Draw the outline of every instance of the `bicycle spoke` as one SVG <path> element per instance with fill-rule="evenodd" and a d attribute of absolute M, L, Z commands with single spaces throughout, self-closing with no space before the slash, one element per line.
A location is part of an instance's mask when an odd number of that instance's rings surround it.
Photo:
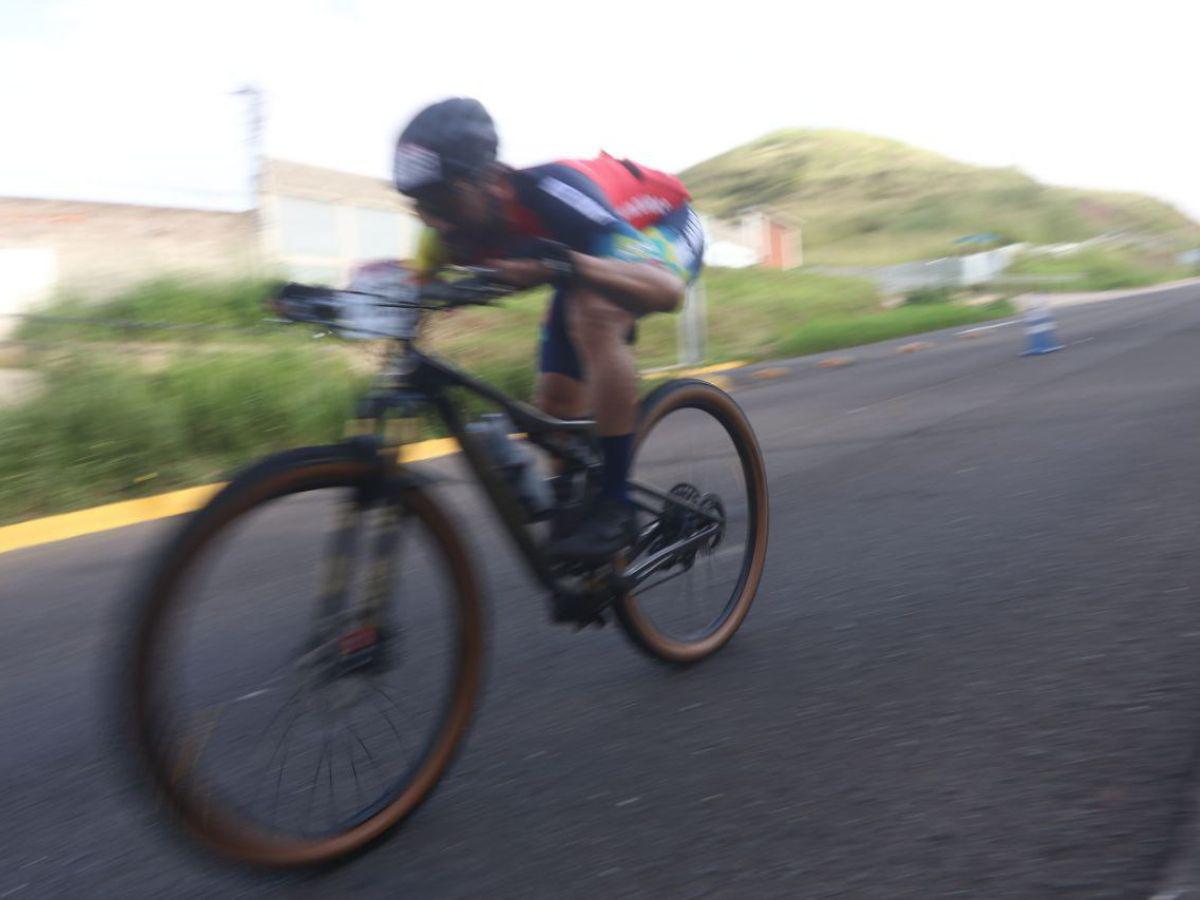
<path fill-rule="evenodd" d="M 696 589 L 696 561 L 693 555 L 688 571 L 688 576 L 687 581 L 688 607 L 690 611 L 694 612 L 699 608 Z"/>
<path fill-rule="evenodd" d="M 275 714 L 261 733 L 252 751 L 252 754 L 257 753 L 258 748 L 274 726 L 282 716 L 292 705 L 304 690 L 303 684 L 285 702 Z M 303 710 L 290 720 L 294 723 L 295 719 L 303 714 Z M 276 745 L 275 752 L 278 752 L 278 745 Z"/>
<path fill-rule="evenodd" d="M 365 803 L 364 795 L 359 777 L 357 766 L 355 762 L 354 745 L 350 738 L 349 734 L 345 734 L 346 741 L 349 753 L 349 761 L 355 783 L 356 790 L 356 794 L 361 804 Z"/>
<path fill-rule="evenodd" d="M 328 745 L 328 731 L 326 731 L 326 738 L 322 745 L 321 751 L 318 757 L 317 767 L 314 773 L 313 777 L 304 819 L 304 830 L 307 831 L 309 822 L 311 821 L 312 808 L 317 788 L 320 772 L 324 762 Z"/>
<path fill-rule="evenodd" d="M 261 789 L 261 785 L 266 785 L 265 778 L 280 749 L 283 745 L 295 724 L 304 715 L 304 710 L 299 710 L 289 721 L 262 770 L 262 777 L 258 781 Z M 282 780 L 282 772 L 285 762 L 281 762 L 279 779 Z M 285 751 L 283 759 L 286 760 L 287 753 Z M 265 737 L 266 731 L 261 737 Z"/>
<path fill-rule="evenodd" d="M 333 771 L 334 767 L 336 744 L 335 739 L 331 744 L 329 764 L 327 768 L 328 772 L 328 780 L 330 795 L 330 804 L 333 818 L 336 822 L 338 815 L 338 810 L 334 785 Z"/>
<path fill-rule="evenodd" d="M 373 689 L 387 700 L 395 711 L 403 718 L 411 720 L 412 716 L 406 713 L 397 700 L 393 698 L 390 694 L 377 685 L 372 685 Z"/>
<path fill-rule="evenodd" d="M 380 710 L 385 720 L 391 728 L 396 737 L 398 743 L 403 751 L 404 748 L 404 741 L 399 731 L 392 720 L 390 716 L 388 716 L 385 708 L 381 706 Z M 394 703 L 380 690 L 376 688 L 376 692 L 382 695 L 386 699 Z"/>
<path fill-rule="evenodd" d="M 267 471 L 263 488 L 233 496 L 231 517 L 202 523 L 201 536 L 165 561 L 160 594 L 141 599 L 149 611 L 136 640 L 145 676 L 129 679 L 140 749 L 163 780 L 164 795 L 189 829 L 231 854 L 269 864 L 281 858 L 320 860 L 335 856 L 363 835 L 354 825 L 376 820 L 404 797 L 407 811 L 424 799 L 448 745 L 462 739 L 463 722 L 445 714 L 455 703 L 473 702 L 477 684 L 464 681 L 463 646 L 478 647 L 474 589 L 465 552 L 434 503 L 423 495 L 406 496 L 378 531 L 387 503 L 349 510 L 345 495 L 373 477 L 369 462 L 348 454 L 334 466 L 318 455 L 301 476 Z M 272 856 L 243 837 L 256 832 L 287 853 Z M 336 505 L 342 511 L 340 543 L 327 516 Z M 322 564 L 331 546 L 343 554 L 328 572 Z M 285 553 L 278 540 L 281 521 L 291 544 Z M 329 603 L 322 611 L 303 601 L 310 596 Z M 398 655 L 401 618 L 407 653 Z M 369 643 L 368 627 L 379 628 L 376 645 Z M 387 569 L 380 565 L 379 546 L 386 548 Z"/>
<path fill-rule="evenodd" d="M 377 762 L 367 746 L 365 742 L 355 729 L 348 723 L 347 728 L 362 748 L 373 770 L 379 779 L 380 789 L 383 789 L 387 785 L 387 780 L 380 770 Z"/>
<path fill-rule="evenodd" d="M 271 819 L 275 821 L 278 811 L 278 807 L 283 779 L 288 755 L 288 751 L 286 748 L 280 763 L 279 773 L 277 777 L 275 791 L 272 808 Z"/>
<path fill-rule="evenodd" d="M 708 554 L 705 558 L 705 563 L 707 575 L 706 579 L 708 590 L 711 591 L 714 586 L 720 583 L 714 580 L 718 577 L 712 554 Z M 703 627 L 707 629 L 711 622 L 705 622 Z M 723 609 L 715 611 L 719 616 Z"/>
<path fill-rule="evenodd" d="M 743 438 L 728 426 L 729 420 L 704 404 L 683 403 L 661 417 L 643 441 L 631 482 L 646 496 L 653 496 L 658 484 L 672 484 L 672 490 L 683 484 L 699 493 L 693 504 L 662 496 L 662 516 L 669 522 L 680 518 L 686 525 L 682 535 L 673 535 L 667 543 L 679 542 L 687 548 L 658 571 L 645 571 L 646 581 L 633 589 L 647 622 L 644 631 L 688 644 L 709 633 L 725 619 L 752 551 L 750 505 L 753 491 L 741 453 Z M 708 535 L 694 545 L 687 542 L 701 523 L 719 525 L 720 543 L 710 549 L 707 545 L 718 536 Z"/>
<path fill-rule="evenodd" d="M 639 596 L 646 594 L 654 589 L 680 577 L 687 573 L 680 569 L 667 575 L 662 578 L 647 585 L 635 587 L 635 593 Z"/>

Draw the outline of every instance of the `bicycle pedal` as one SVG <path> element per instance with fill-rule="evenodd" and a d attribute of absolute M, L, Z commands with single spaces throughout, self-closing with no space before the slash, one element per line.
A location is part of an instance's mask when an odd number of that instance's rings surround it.
<path fill-rule="evenodd" d="M 607 624 L 607 620 L 602 613 L 597 613 L 592 619 L 586 622 L 578 622 L 575 629 L 577 633 L 590 626 L 594 626 L 601 629 L 605 628 Z"/>
<path fill-rule="evenodd" d="M 577 631 L 592 625 L 603 628 L 607 623 L 603 613 L 610 600 L 606 597 L 586 592 L 560 592 L 553 595 L 551 607 L 551 621 L 556 624 L 574 624 Z"/>

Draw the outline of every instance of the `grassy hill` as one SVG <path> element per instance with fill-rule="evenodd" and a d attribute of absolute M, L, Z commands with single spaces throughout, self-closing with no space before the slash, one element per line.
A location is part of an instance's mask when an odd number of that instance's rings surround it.
<path fill-rule="evenodd" d="M 726 216 L 753 205 L 767 205 L 803 219 L 806 262 L 828 264 L 887 263 L 954 253 L 954 239 L 970 234 L 994 231 L 1015 240 L 1043 243 L 1072 242 L 1119 229 L 1164 238 L 1164 246 L 1195 244 L 1200 238 L 1200 227 L 1169 204 L 1143 195 L 1047 186 L 1012 168 L 987 168 L 966 164 L 889 139 L 840 130 L 786 130 L 773 133 L 701 163 L 681 173 L 702 210 Z"/>

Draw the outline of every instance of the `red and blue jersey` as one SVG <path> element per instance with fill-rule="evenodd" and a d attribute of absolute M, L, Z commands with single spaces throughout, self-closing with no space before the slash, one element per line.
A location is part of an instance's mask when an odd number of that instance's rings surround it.
<path fill-rule="evenodd" d="M 592 160 L 564 160 L 511 172 L 514 195 L 504 212 L 509 227 L 502 246 L 478 249 L 478 256 L 518 257 L 531 239 L 551 239 L 588 255 L 640 258 L 672 264 L 675 259 L 658 259 L 686 237 L 682 248 L 687 259 L 679 267 L 688 272 L 697 267 L 704 243 L 698 222 L 689 210 L 690 193 L 677 177 L 603 154 Z M 417 261 L 423 270 L 437 268 L 428 251 L 437 243 L 429 237 Z M 632 253 L 630 248 L 646 246 L 648 240 L 662 246 L 649 253 Z M 668 235 L 660 234 L 655 225 L 677 223 Z"/>
<path fill-rule="evenodd" d="M 585 253 L 589 244 L 607 233 L 630 230 L 639 232 L 689 203 L 690 195 L 681 181 L 676 177 L 603 154 L 593 160 L 564 160 L 515 172 L 516 201 L 511 212 L 514 225 L 537 236 L 554 238 Z"/>

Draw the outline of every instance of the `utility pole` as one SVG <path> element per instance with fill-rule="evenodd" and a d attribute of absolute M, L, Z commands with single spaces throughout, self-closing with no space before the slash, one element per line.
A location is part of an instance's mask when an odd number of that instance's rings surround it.
<path fill-rule="evenodd" d="M 682 311 L 677 320 L 677 361 L 679 365 L 697 365 L 703 361 L 706 353 L 706 322 L 707 318 L 705 285 L 701 278 L 687 287 Z"/>
<path fill-rule="evenodd" d="M 244 97 L 246 101 L 245 142 L 254 227 L 256 256 L 261 262 L 263 235 L 262 194 L 263 160 L 263 138 L 265 126 L 264 93 L 257 85 L 247 84 L 233 92 L 235 96 Z"/>

